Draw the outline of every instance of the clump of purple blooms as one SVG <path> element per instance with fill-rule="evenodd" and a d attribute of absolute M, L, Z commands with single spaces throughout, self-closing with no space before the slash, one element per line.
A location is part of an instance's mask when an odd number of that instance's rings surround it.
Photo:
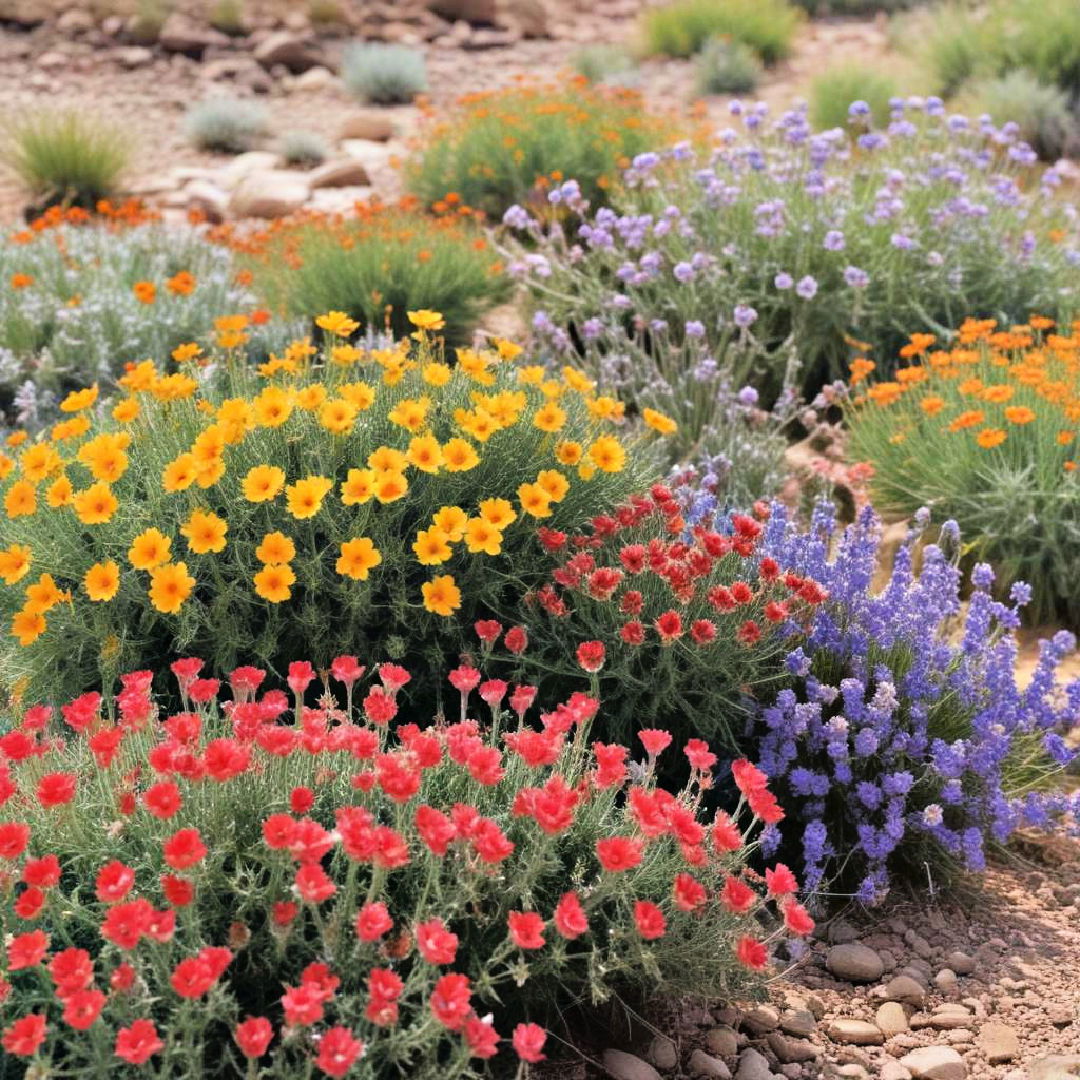
<path fill-rule="evenodd" d="M 821 503 L 808 529 L 800 529 L 780 505 L 774 507 L 759 550 L 822 584 L 830 593 L 808 627 L 791 628 L 796 642 L 785 660 L 791 681 L 762 712 L 755 753 L 788 815 L 763 838 L 767 855 L 783 848 L 801 861 L 800 875 L 809 890 L 850 889 L 863 903 L 879 902 L 889 890 L 891 872 L 901 865 L 931 886 L 939 882 L 943 861 L 981 870 L 989 843 L 1005 841 L 1019 826 L 1042 826 L 1064 814 L 1077 815 L 1080 797 L 1066 797 L 1048 783 L 1073 757 L 1062 736 L 1080 721 L 1080 680 L 1063 685 L 1057 679 L 1058 664 L 1076 645 L 1067 631 L 1042 642 L 1035 671 L 1026 687 L 1019 687 L 1015 673 L 1019 610 L 1028 598 L 1026 585 L 1013 585 L 1009 604 L 993 600 L 991 568 L 979 563 L 970 574 L 971 597 L 962 603 L 963 575 L 958 567 L 959 537 L 955 523 L 945 523 L 935 543 L 923 543 L 930 516 L 922 511 L 896 555 L 887 582 L 875 589 L 882 558 L 882 527 L 868 508 L 853 525 L 839 531 L 832 505 Z"/>

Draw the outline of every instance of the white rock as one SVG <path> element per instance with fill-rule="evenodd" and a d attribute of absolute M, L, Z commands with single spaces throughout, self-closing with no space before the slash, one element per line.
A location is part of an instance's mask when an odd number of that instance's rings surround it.
<path fill-rule="evenodd" d="M 896 1001 L 886 1001 L 878 1008 L 875 1014 L 875 1022 L 887 1038 L 909 1031 L 907 1016 L 902 1005 Z"/>
<path fill-rule="evenodd" d="M 229 200 L 228 210 L 231 216 L 264 218 L 269 219 L 283 217 L 299 209 L 308 199 L 309 189 L 306 179 L 302 174 L 278 170 L 249 173 L 236 185 Z"/>
<path fill-rule="evenodd" d="M 291 79 L 287 88 L 292 92 L 304 93 L 309 92 L 324 92 L 337 84 L 337 79 L 330 70 L 322 66 L 314 66 Z"/>
<path fill-rule="evenodd" d="M 954 1048 L 942 1046 L 931 1046 L 917 1048 L 899 1059 L 899 1063 L 910 1071 L 915 1080 L 966 1080 L 967 1069 L 963 1059 Z"/>
<path fill-rule="evenodd" d="M 911 1074 L 909 1070 L 893 1059 L 889 1058 L 880 1065 L 878 1075 L 878 1080 L 911 1080 Z"/>

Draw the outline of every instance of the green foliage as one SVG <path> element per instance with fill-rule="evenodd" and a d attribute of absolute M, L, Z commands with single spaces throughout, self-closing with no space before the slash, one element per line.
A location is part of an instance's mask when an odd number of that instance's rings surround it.
<path fill-rule="evenodd" d="M 815 77 L 810 88 L 810 119 L 815 129 L 820 131 L 848 125 L 852 119 L 849 110 L 853 103 L 861 102 L 870 106 L 870 115 L 877 127 L 887 126 L 890 109 L 890 100 L 897 95 L 897 88 L 892 78 L 875 68 L 863 65 L 850 64 L 845 66 L 832 66 Z"/>
<path fill-rule="evenodd" d="M 293 130 L 284 133 L 279 144 L 279 151 L 283 160 L 291 166 L 310 167 L 322 164 L 330 154 L 330 148 L 326 140 L 317 133 L 305 130 Z"/>
<path fill-rule="evenodd" d="M 215 0 L 209 19 L 211 27 L 229 36 L 243 36 L 247 31 L 245 19 L 243 0 Z"/>
<path fill-rule="evenodd" d="M 869 16 L 881 14 L 892 14 L 906 10 L 925 2 L 925 0 L 792 0 L 812 17 L 843 16 Z"/>
<path fill-rule="evenodd" d="M 688 58 L 700 51 L 711 38 L 722 36 L 748 46 L 766 64 L 774 63 L 790 54 L 792 39 L 801 22 L 800 12 L 787 0 L 673 0 L 673 2 L 647 9 L 642 17 L 642 33 L 646 54 Z"/>
<path fill-rule="evenodd" d="M 741 94 L 754 92 L 761 75 L 761 66 L 753 51 L 746 44 L 726 38 L 718 37 L 709 40 L 697 56 L 696 65 L 696 80 L 697 92 L 704 95 L 717 94 Z"/>
<path fill-rule="evenodd" d="M 128 140 L 120 132 L 90 115 L 71 111 L 39 111 L 12 122 L 3 135 L 2 162 L 32 196 L 47 205 L 60 204 L 93 208 L 100 199 L 107 198 L 115 192 L 130 156 Z"/>
<path fill-rule="evenodd" d="M 343 23 L 345 19 L 343 10 L 339 0 L 308 0 L 307 10 L 309 20 L 314 27 L 327 27 Z"/>
<path fill-rule="evenodd" d="M 149 45 L 156 43 L 162 28 L 171 10 L 170 0 L 137 0 L 135 12 L 129 24 L 128 31 L 133 41 L 138 44 Z"/>
<path fill-rule="evenodd" d="M 253 149 L 267 133 L 267 116 L 265 108 L 254 102 L 231 98 L 210 98 L 190 105 L 185 118 L 185 127 L 188 138 L 198 149 L 230 154 L 239 154 Z"/>
<path fill-rule="evenodd" d="M 637 76 L 637 67 L 633 55 L 627 50 L 617 45 L 599 44 L 584 47 L 574 54 L 572 61 L 573 70 L 590 84 L 603 83 L 619 85 L 630 85 Z"/>
<path fill-rule="evenodd" d="M 361 102 L 380 105 L 408 104 L 427 89 L 426 65 L 422 53 L 416 49 L 396 44 L 370 43 L 358 43 L 350 46 L 344 54 L 341 72 L 346 88 Z"/>

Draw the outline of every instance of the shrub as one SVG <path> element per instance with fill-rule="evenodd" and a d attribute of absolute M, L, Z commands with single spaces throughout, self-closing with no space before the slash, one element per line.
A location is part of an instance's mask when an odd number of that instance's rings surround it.
<path fill-rule="evenodd" d="M 257 103 L 231 98 L 211 98 L 190 105 L 185 118 L 185 126 L 188 138 L 199 149 L 223 153 L 238 154 L 251 150 L 267 134 L 267 118 L 265 109 Z"/>
<path fill-rule="evenodd" d="M 761 76 L 761 66 L 752 50 L 742 43 L 725 38 L 714 38 L 707 42 L 698 55 L 696 62 L 696 83 L 698 93 L 708 95 L 752 93 L 755 89 Z"/>
<path fill-rule="evenodd" d="M 645 114 L 640 96 L 626 89 L 591 86 L 579 78 L 566 87 L 530 84 L 463 97 L 456 108 L 439 119 L 431 118 L 417 154 L 406 166 L 407 181 L 411 190 L 430 206 L 452 192 L 468 204 L 496 218 L 515 202 L 543 207 L 550 190 L 564 176 L 575 176 L 590 199 L 606 202 L 620 172 L 639 151 L 663 138 L 659 119 Z"/>
<path fill-rule="evenodd" d="M 700 51 L 712 37 L 725 37 L 748 46 L 765 64 L 771 64 L 789 55 L 793 37 L 800 24 L 800 12 L 787 0 L 674 0 L 661 6 L 648 8 L 642 16 L 642 33 L 646 54 L 676 57 L 689 57 Z"/>
<path fill-rule="evenodd" d="M 130 396 L 88 425 L 80 413 L 92 407 L 95 392 L 82 391 L 61 405 L 69 419 L 4 463 L 8 574 L 0 609 L 13 628 L 4 655 L 5 676 L 62 690 L 142 664 L 174 646 L 195 649 L 230 668 L 240 655 L 278 667 L 299 644 L 321 665 L 344 643 L 365 652 L 376 643 L 389 656 L 433 670 L 461 649 L 460 627 L 509 604 L 538 572 L 533 518 L 558 529 L 575 528 L 631 491 L 645 472 L 629 437 L 625 446 L 614 433 L 622 413 L 614 399 L 596 397 L 584 376 L 567 367 L 561 380 L 547 380 L 543 369 L 502 359 L 520 351 L 506 342 L 485 351 L 459 350 L 455 367 L 443 363 L 438 313 L 412 312 L 419 344 L 366 350 L 345 341 L 357 326 L 339 311 L 318 318 L 323 351 L 299 340 L 257 370 L 241 362 L 246 334 L 231 319 L 220 322 L 217 354 L 205 358 L 194 344 L 177 350 L 178 371 L 142 362 L 120 381 Z"/>
<path fill-rule="evenodd" d="M 882 13 L 890 14 L 906 10 L 923 2 L 923 0 L 792 0 L 813 17 L 832 16 L 864 16 Z"/>
<path fill-rule="evenodd" d="M 15 233 L 0 250 L 0 412 L 14 408 L 16 422 L 33 429 L 55 418 L 55 403 L 69 390 L 97 383 L 110 388 L 128 365 L 152 355 L 165 355 L 185 341 L 207 342 L 215 318 L 243 313 L 254 322 L 250 350 L 257 357 L 296 329 L 267 318 L 250 288 L 238 281 L 230 253 L 206 243 L 196 228 L 165 227 L 133 203 L 116 207 L 100 206 L 105 213 L 93 219 L 78 209 L 62 214 L 57 207 L 31 229 Z"/>
<path fill-rule="evenodd" d="M 923 547 L 921 572 L 914 572 L 914 546 L 929 517 L 924 511 L 897 556 L 886 586 L 876 593 L 871 584 L 880 569 L 880 528 L 870 510 L 840 535 L 831 505 L 821 505 L 808 532 L 800 530 L 777 506 L 758 549 L 822 584 L 829 596 L 816 613 L 806 638 L 800 634 L 786 662 L 794 681 L 764 713 L 757 760 L 779 794 L 788 817 L 762 838 L 765 853 L 790 852 L 812 889 L 831 879 L 830 891 L 852 889 L 862 902 L 879 901 L 889 889 L 892 872 L 902 881 L 940 887 L 956 868 L 983 869 L 987 847 L 1003 843 L 1017 827 L 1047 825 L 1061 813 L 1076 814 L 1080 801 L 1057 793 L 1055 779 L 1071 756 L 1062 737 L 1075 722 L 1080 683 L 1056 686 L 1057 665 L 1076 643 L 1065 631 L 1041 644 L 1038 665 L 1029 685 L 1021 690 L 1015 677 L 1017 611 L 1027 591 L 1014 585 L 1009 606 L 992 600 L 988 591 L 993 575 L 985 564 L 970 575 L 974 589 L 965 614 L 960 600 L 959 539 L 954 522 L 942 526 L 940 542 Z"/>
<path fill-rule="evenodd" d="M 480 314 L 506 294 L 508 286 L 496 254 L 456 201 L 444 206 L 437 217 L 418 213 L 414 201 L 406 200 L 393 208 L 376 203 L 357 206 L 354 214 L 344 217 L 309 216 L 244 238 L 240 246 L 250 252 L 257 283 L 273 305 L 298 316 L 316 310 L 342 310 L 375 332 L 384 327 L 398 336 L 411 330 L 406 313 L 431 303 L 444 314 L 447 338 L 454 343 L 467 342 Z"/>
<path fill-rule="evenodd" d="M 590 84 L 603 83 L 628 85 L 636 78 L 637 68 L 634 58 L 630 52 L 619 46 L 607 44 L 586 46 L 573 55 L 573 68 L 577 75 Z"/>
<path fill-rule="evenodd" d="M 5 167 L 15 175 L 30 195 L 44 205 L 62 204 L 91 208 L 100 200 L 114 194 L 129 158 L 127 139 L 118 131 L 87 115 L 70 111 L 39 111 L 12 123 L 6 134 L 2 155 Z"/>
<path fill-rule="evenodd" d="M 888 128 L 851 137 L 840 131 L 812 134 L 804 111 L 791 111 L 769 125 L 764 106 L 737 109 L 746 133 L 723 132 L 717 144 L 698 151 L 688 144 L 640 156 L 625 176 L 618 207 L 589 212 L 569 181 L 553 193 L 561 206 L 584 216 L 558 230 L 546 230 L 519 206 L 503 218 L 525 238 L 511 253 L 508 272 L 526 282 L 534 298 L 536 336 L 559 357 L 580 357 L 589 373 L 631 403 L 640 400 L 675 415 L 690 452 L 695 437 L 718 418 L 712 394 L 753 381 L 768 404 L 784 386 L 799 385 L 809 399 L 830 381 L 845 376 L 852 353 L 864 342 L 884 373 L 912 330 L 941 332 L 972 313 L 1020 322 L 1032 309 L 1063 318 L 1077 308 L 1077 267 L 1080 257 L 1076 212 L 1056 193 L 1062 179 L 1052 170 L 1040 173 L 1035 154 L 1008 129 L 946 115 L 942 102 L 930 98 L 923 106 L 898 103 Z"/>
<path fill-rule="evenodd" d="M 282 137 L 279 150 L 284 161 L 291 166 L 311 167 L 321 164 L 329 157 L 330 149 L 326 140 L 316 133 L 304 130 L 287 131 Z"/>
<path fill-rule="evenodd" d="M 362 102 L 381 105 L 408 104 L 427 89 L 426 67 L 423 54 L 416 49 L 396 44 L 368 43 L 351 45 L 345 52 L 342 62 L 342 78 L 349 92 Z"/>
<path fill-rule="evenodd" d="M 308 0 L 308 17 L 313 26 L 317 28 L 330 26 L 346 22 L 342 7 L 338 0 Z"/>
<path fill-rule="evenodd" d="M 542 1060 L 548 1022 L 558 1023 L 560 1009 L 661 994 L 753 988 L 769 954 L 758 919 L 777 910 L 792 933 L 809 934 L 814 923 L 793 897 L 798 885 L 785 866 L 770 870 L 766 890 L 741 876 L 752 847 L 740 830 L 780 812 L 748 761 L 735 765 L 751 813 L 709 820 L 699 807 L 716 759 L 699 740 L 687 748 L 695 763 L 693 782 L 677 794 L 657 785 L 652 769 L 663 745 L 648 731 L 649 757 L 633 780 L 623 758 L 586 738 L 599 702 L 581 692 L 543 717 L 543 733 L 524 720 L 536 691 L 483 682 L 476 668 L 461 666 L 450 676 L 462 699 L 461 721 L 389 732 L 373 701 L 390 703 L 410 673 L 394 663 L 378 665 L 361 709 L 351 705 L 366 688 L 356 657 L 342 656 L 333 666 L 334 689 L 291 720 L 283 691 L 258 692 L 265 673 L 249 667 L 232 672 L 232 701 L 217 702 L 220 681 L 200 676 L 201 661 L 174 663 L 188 710 L 161 719 L 147 689 L 152 673 L 133 672 L 104 713 L 100 694 L 89 692 L 65 707 L 62 729 L 47 706 L 28 710 L 5 740 L 4 782 L 11 795 L 0 814 L 5 864 L 26 886 L 3 899 L 9 958 L 3 1042 L 7 1054 L 42 1067 L 100 1076 L 119 1061 L 213 1077 L 326 1075 L 379 1079 L 394 1071 L 449 1080 L 489 1075 L 487 1065 Z M 298 710 L 316 673 L 305 661 L 289 665 L 288 683 Z"/>
<path fill-rule="evenodd" d="M 135 11 L 128 27 L 128 32 L 135 44 L 150 45 L 156 43 L 170 11 L 170 4 L 165 0 L 136 0 Z"/>
<path fill-rule="evenodd" d="M 866 364 L 856 368 L 856 394 L 850 412 L 852 457 L 873 465 L 871 489 L 877 507 L 909 515 L 925 504 L 956 520 L 979 557 L 993 564 L 1006 590 L 1017 581 L 1026 582 L 1033 594 L 1029 610 L 1036 621 L 1059 620 L 1080 627 L 1080 594 L 1068 555 L 1076 541 L 1080 494 L 1077 489 L 1075 431 L 1080 414 L 1080 387 L 1076 371 L 1080 326 L 1074 325 L 1072 333 L 1051 333 L 1049 320 L 1034 318 L 1029 325 L 997 331 L 993 320 L 965 322 L 952 345 L 933 349 L 933 338 L 917 334 L 902 352 L 909 362 L 890 380 L 862 387 Z"/>
<path fill-rule="evenodd" d="M 844 126 L 850 123 L 862 124 L 868 115 L 877 127 L 886 126 L 890 118 L 891 102 L 896 98 L 896 88 L 893 80 L 875 68 L 860 65 L 832 66 L 814 78 L 810 90 L 810 120 L 817 131 Z"/>
<path fill-rule="evenodd" d="M 244 7 L 243 0 L 215 0 L 214 4 L 209 17 L 210 25 L 215 29 L 229 36 L 243 36 L 247 31 L 244 13 Z"/>
<path fill-rule="evenodd" d="M 958 105 L 971 114 L 985 113 L 1016 125 L 1020 137 L 1031 146 L 1043 160 L 1055 161 L 1070 154 L 1077 146 L 1080 134 L 1066 94 L 1055 87 L 1043 85 L 1027 71 L 1016 70 L 1003 77 L 977 80 L 962 88 Z"/>

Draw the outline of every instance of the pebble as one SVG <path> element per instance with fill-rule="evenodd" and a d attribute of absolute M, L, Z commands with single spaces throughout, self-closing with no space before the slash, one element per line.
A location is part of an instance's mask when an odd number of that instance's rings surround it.
<path fill-rule="evenodd" d="M 890 1059 L 884 1062 L 879 1066 L 878 1073 L 878 1080 L 910 1080 L 911 1074 L 909 1070 L 897 1061 Z"/>
<path fill-rule="evenodd" d="M 672 1039 L 663 1035 L 657 1035 L 652 1040 L 646 1053 L 647 1059 L 655 1066 L 660 1069 L 669 1070 L 675 1069 L 680 1061 L 677 1047 Z"/>
<path fill-rule="evenodd" d="M 604 1051 L 602 1058 L 602 1063 L 605 1070 L 613 1080 L 662 1080 L 661 1076 L 654 1067 L 637 1056 L 615 1049 L 609 1049 Z"/>
<path fill-rule="evenodd" d="M 699 1049 L 695 1049 L 688 1060 L 688 1071 L 690 1076 L 696 1078 L 712 1078 L 712 1080 L 730 1080 L 731 1073 L 727 1065 L 720 1059 L 706 1053 Z"/>
<path fill-rule="evenodd" d="M 896 1001 L 888 1001 L 879 1006 L 875 1014 L 875 1023 L 887 1038 L 909 1031 L 909 1026 L 906 1013 L 902 1005 Z"/>
<path fill-rule="evenodd" d="M 797 1063 L 811 1061 L 819 1057 L 819 1052 L 813 1044 L 806 1040 L 787 1037 L 776 1032 L 772 1032 L 767 1037 L 767 1043 L 772 1052 L 780 1063 Z"/>
<path fill-rule="evenodd" d="M 1028 1080 L 1075 1080 L 1080 1074 L 1080 1055 L 1071 1054 L 1069 1055 L 1051 1055 L 1042 1057 L 1032 1061 L 1028 1067 Z"/>
<path fill-rule="evenodd" d="M 859 1045 L 881 1045 L 884 1041 L 885 1037 L 882 1031 L 875 1025 L 864 1021 L 846 1018 L 838 1018 L 831 1021 L 826 1030 L 827 1036 L 835 1042 Z"/>
<path fill-rule="evenodd" d="M 877 981 L 884 973 L 884 965 L 878 954 L 868 947 L 860 944 L 840 944 L 830 948 L 826 955 L 826 966 L 830 973 L 836 977 L 854 983 L 868 983 Z"/>
<path fill-rule="evenodd" d="M 706 1035 L 706 1043 L 710 1052 L 723 1057 L 734 1057 L 737 1053 L 738 1049 L 737 1034 L 730 1026 L 720 1025 L 709 1030 Z"/>
<path fill-rule="evenodd" d="M 916 1080 L 966 1080 L 967 1069 L 963 1059 L 957 1051 L 951 1047 L 941 1046 L 928 1046 L 914 1050 L 901 1058 L 899 1063 L 906 1068 Z"/>
<path fill-rule="evenodd" d="M 972 974 L 976 967 L 976 960 L 969 955 L 959 950 L 954 950 L 947 954 L 946 959 L 947 966 L 959 975 L 964 976 Z"/>
<path fill-rule="evenodd" d="M 790 1035 L 798 1037 L 810 1037 L 816 1032 L 816 1020 L 813 1013 L 806 1009 L 796 1009 L 782 1015 L 779 1022 L 781 1030 Z"/>
<path fill-rule="evenodd" d="M 997 1023 L 985 1023 L 979 1032 L 978 1043 L 981 1050 L 991 1064 L 997 1064 L 1014 1060 L 1020 1055 L 1019 1039 L 1015 1029 L 1008 1025 Z"/>
<path fill-rule="evenodd" d="M 740 1025 L 754 1035 L 762 1035 L 777 1028 L 780 1020 L 779 1012 L 774 1006 L 762 1004 L 744 1013 L 741 1019 Z"/>
<path fill-rule="evenodd" d="M 926 997 L 926 990 L 917 980 L 908 975 L 901 974 L 891 979 L 885 988 L 886 999 L 893 1002 L 901 1002 L 921 1007 Z"/>
<path fill-rule="evenodd" d="M 904 935 L 904 939 L 906 943 L 921 959 L 928 960 L 933 956 L 934 950 L 927 940 L 914 931 L 909 929 Z"/>
<path fill-rule="evenodd" d="M 957 975 L 951 968 L 943 968 L 937 974 L 934 980 L 936 984 L 942 991 L 947 993 L 955 989 L 958 983 Z"/>
<path fill-rule="evenodd" d="M 740 1056 L 738 1068 L 735 1075 L 735 1080 L 772 1080 L 772 1072 L 768 1060 L 759 1052 L 752 1048 L 746 1048 Z"/>

